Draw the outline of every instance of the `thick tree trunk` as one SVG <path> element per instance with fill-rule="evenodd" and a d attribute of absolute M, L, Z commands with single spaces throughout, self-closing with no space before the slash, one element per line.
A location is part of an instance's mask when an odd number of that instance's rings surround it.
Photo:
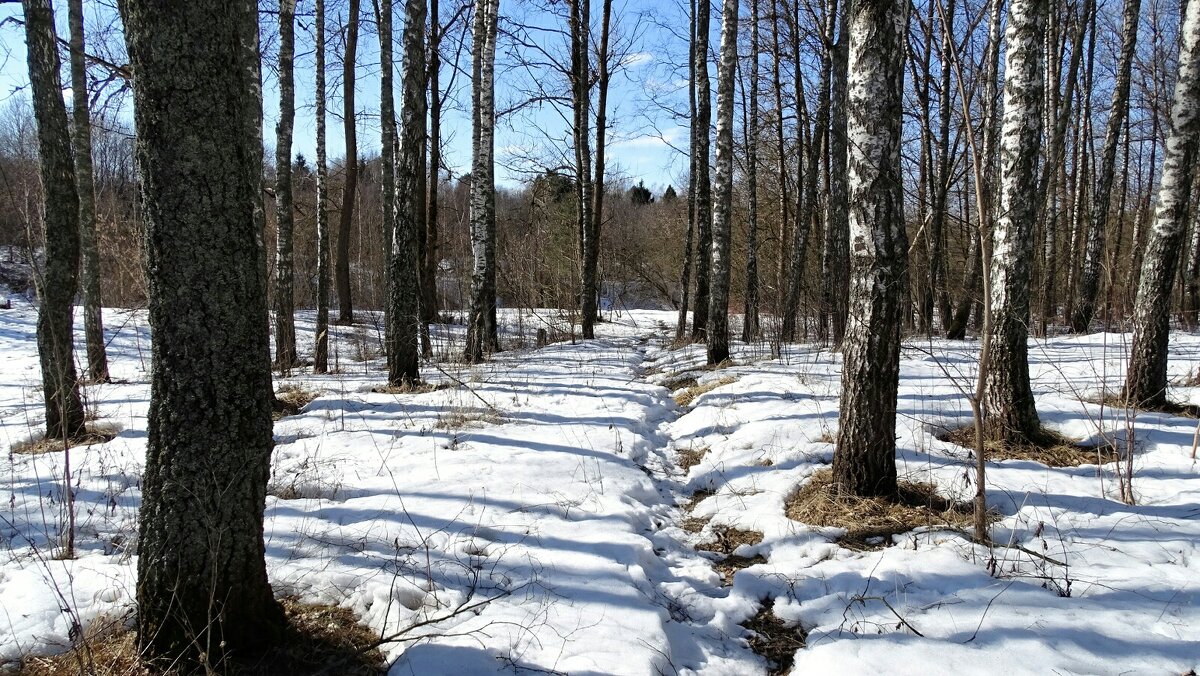
<path fill-rule="evenodd" d="M 849 70 L 853 75 L 848 90 L 849 171 L 848 175 L 851 282 L 849 323 L 845 340 L 839 427 L 833 465 L 833 478 L 841 493 L 859 496 L 887 496 L 896 494 L 895 431 L 901 320 L 907 241 L 903 211 L 901 148 L 904 61 L 908 3 L 897 0 L 875 0 L 854 2 L 850 11 Z"/>
<path fill-rule="evenodd" d="M 285 373 L 297 364 L 297 358 L 294 319 L 293 268 L 293 241 L 294 217 L 291 162 L 292 139 L 295 113 L 294 58 L 295 0 L 279 0 L 279 71 L 280 113 L 276 128 L 276 207 L 277 239 L 274 296 L 276 365 Z"/>
<path fill-rule="evenodd" d="M 581 291 L 582 309 L 582 334 L 585 339 L 594 338 L 594 326 L 598 319 L 597 299 L 599 294 L 598 265 L 605 187 L 605 159 L 607 120 L 606 111 L 610 76 L 608 67 L 611 12 L 612 0 L 603 0 L 600 38 L 598 55 L 596 136 L 594 178 L 591 182 L 593 203 L 590 212 L 590 220 L 586 228 Z"/>
<path fill-rule="evenodd" d="M 109 377 L 101 307 L 99 257 L 92 158 L 91 127 L 90 110 L 84 53 L 85 47 L 82 0 L 69 0 L 68 7 L 70 38 L 70 64 L 72 88 L 72 99 L 74 162 L 79 204 L 79 227 L 82 262 L 82 286 L 84 301 L 83 315 L 85 328 L 88 378 L 94 383 L 108 382 Z"/>
<path fill-rule="evenodd" d="M 710 299 L 707 330 L 707 356 L 709 365 L 717 365 L 729 359 L 728 313 L 730 282 L 730 247 L 732 216 L 734 91 L 737 60 L 737 33 L 739 0 L 724 0 L 720 54 L 718 70 L 716 156 L 714 191 L 712 261 Z"/>
<path fill-rule="evenodd" d="M 1170 110 L 1170 124 L 1153 224 L 1149 231 L 1133 317 L 1133 338 L 1124 394 L 1134 404 L 1149 408 L 1161 408 L 1167 404 L 1167 375 L 1170 297 L 1189 214 L 1196 164 L 1200 159 L 1200 2 L 1190 1 L 1181 22 L 1180 37 L 1179 73 Z"/>
<path fill-rule="evenodd" d="M 355 108 L 355 86 L 356 58 L 359 23 L 360 0 L 349 0 L 349 12 L 345 50 L 343 57 L 343 121 L 345 141 L 345 176 L 343 184 L 339 229 L 337 235 L 335 277 L 339 306 L 339 323 L 350 324 L 354 322 L 349 265 L 351 232 L 353 225 L 353 215 L 357 190 L 358 162 Z"/>
<path fill-rule="evenodd" d="M 759 125 L 759 109 L 758 105 L 759 87 L 759 0 L 751 0 L 751 38 L 750 55 L 751 59 L 749 97 L 745 119 L 747 153 L 748 231 L 746 273 L 742 340 L 748 343 L 757 338 L 759 332 L 758 269 L 758 205 L 757 184 Z"/>
<path fill-rule="evenodd" d="M 268 584 L 264 559 L 263 514 L 272 445 L 272 399 L 265 255 L 261 230 L 261 99 L 256 2 L 200 0 L 166 6 L 159 2 L 128 0 L 123 4 L 128 52 L 137 77 L 134 81 L 137 153 L 147 234 L 147 276 L 153 345 L 152 388 L 140 526 L 137 593 L 139 647 L 148 658 L 198 660 L 217 665 L 224 653 L 259 650 L 278 641 L 285 620 Z"/>
<path fill-rule="evenodd" d="M 713 238 L 712 232 L 713 218 L 712 191 L 710 168 L 711 94 L 708 66 L 711 3 L 705 0 L 697 0 L 694 31 L 694 75 L 697 103 L 694 128 L 696 133 L 692 149 L 696 189 L 695 193 L 696 217 L 696 258 L 695 263 L 696 291 L 693 314 L 692 341 L 705 340 L 708 322 L 711 265 Z"/>
<path fill-rule="evenodd" d="M 1042 56 L 1047 4 L 1041 0 L 1012 0 L 1009 5 L 1002 131 L 1000 141 L 1000 174 L 999 217 L 995 232 L 990 284 L 991 304 L 988 378 L 983 405 L 985 424 L 991 438 L 1010 443 L 1025 443 L 1040 439 L 1041 429 L 1030 384 L 1027 352 L 1034 223 L 1037 217 L 1038 199 L 1036 175 L 1043 123 L 1043 81 Z"/>
<path fill-rule="evenodd" d="M 426 138 L 426 115 L 427 111 L 425 45 L 426 0 L 406 0 L 406 22 L 403 34 L 403 45 L 401 127 L 396 169 L 395 212 L 395 228 L 389 257 L 390 299 L 387 330 L 388 347 L 389 383 L 392 387 L 418 383 L 418 337 L 420 325 L 417 241 L 424 204 L 423 181 L 424 170 L 423 161 Z"/>
<path fill-rule="evenodd" d="M 1127 114 L 1132 66 L 1136 44 L 1141 0 L 1126 0 L 1124 10 L 1121 49 L 1101 160 L 1093 198 L 1088 230 L 1087 246 L 1080 280 L 1079 300 L 1071 320 L 1071 329 L 1076 332 L 1086 332 L 1094 315 L 1098 294 L 1105 237 L 1110 209 L 1111 193 L 1115 175 L 1117 153 L 1122 127 Z"/>
<path fill-rule="evenodd" d="M 328 174 L 326 140 L 326 124 L 325 37 L 325 0 L 315 0 L 316 49 L 316 159 L 317 163 L 316 208 L 317 252 L 317 317 L 315 333 L 314 373 L 328 373 L 328 342 L 330 283 L 330 239 L 328 209 Z"/>
<path fill-rule="evenodd" d="M 23 0 L 28 67 L 37 126 L 40 176 L 43 189 L 43 212 L 45 261 L 39 287 L 40 301 L 36 333 L 42 376 L 47 439 L 65 439 L 80 437 L 84 432 L 84 415 L 73 356 L 73 301 L 77 289 L 80 252 L 79 207 L 67 114 L 63 100 L 53 10 L 50 0 Z"/>
<path fill-rule="evenodd" d="M 472 65 L 473 139 L 470 196 L 471 245 L 474 263 L 465 355 L 466 361 L 473 363 L 481 361 L 485 355 L 499 349 L 496 324 L 495 258 L 496 254 L 496 226 L 494 176 L 494 134 L 495 118 L 494 95 L 494 70 L 499 0 L 481 0 L 477 3 L 473 29 Z"/>

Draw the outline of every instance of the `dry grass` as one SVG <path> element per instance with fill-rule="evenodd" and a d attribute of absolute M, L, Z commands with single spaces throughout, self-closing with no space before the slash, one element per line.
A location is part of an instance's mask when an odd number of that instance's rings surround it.
<path fill-rule="evenodd" d="M 899 494 L 892 498 L 863 498 L 836 494 L 830 468 L 818 472 L 786 501 L 786 514 L 790 519 L 811 525 L 844 528 L 847 532 L 838 542 L 850 549 L 875 549 L 891 545 L 891 536 L 909 531 L 922 526 L 952 526 L 958 528 L 969 528 L 973 522 L 973 508 L 971 504 L 953 501 L 939 495 L 933 484 L 899 481 Z"/>
<path fill-rule="evenodd" d="M 715 495 L 715 491 L 710 489 L 705 488 L 694 491 L 689 498 L 688 502 L 684 504 L 683 509 L 687 512 L 692 512 L 695 508 L 697 506 L 706 499 Z"/>
<path fill-rule="evenodd" d="M 692 517 L 690 516 L 683 519 L 680 523 L 680 527 L 686 532 L 693 534 L 701 532 L 706 525 L 711 521 L 711 517 Z"/>
<path fill-rule="evenodd" d="M 686 388 L 673 395 L 674 400 L 680 407 L 688 407 L 700 396 L 725 385 L 731 384 L 737 380 L 733 377 L 727 376 L 716 380 L 701 384 L 694 385 Z"/>
<path fill-rule="evenodd" d="M 708 447 L 680 449 L 676 451 L 676 463 L 684 472 L 688 472 L 693 467 L 699 464 L 703 458 L 709 451 Z"/>
<path fill-rule="evenodd" d="M 663 386 L 672 392 L 697 386 L 698 382 L 695 376 L 685 375 L 683 376 L 676 376 L 663 382 Z"/>
<path fill-rule="evenodd" d="M 792 667 L 796 651 L 806 647 L 806 633 L 802 627 L 790 627 L 773 613 L 774 602 L 772 599 L 765 599 L 754 616 L 741 625 L 752 633 L 747 642 L 754 653 L 766 659 L 768 663 L 767 675 L 778 676 L 789 673 Z"/>
<path fill-rule="evenodd" d="M 319 392 L 307 389 L 297 383 L 286 383 L 276 391 L 273 404 L 273 419 L 277 420 L 283 417 L 295 415 L 308 404 L 320 396 Z"/>
<path fill-rule="evenodd" d="M 712 529 L 714 540 L 696 545 L 697 550 L 708 551 L 726 555 L 730 555 L 739 547 L 743 545 L 757 545 L 763 541 L 763 533 L 756 531 L 744 530 L 727 526 L 717 526 Z"/>
<path fill-rule="evenodd" d="M 420 382 L 415 384 L 406 383 L 398 386 L 386 385 L 372 388 L 370 392 L 382 394 L 422 394 L 449 389 L 452 389 L 456 385 L 449 383 L 436 383 Z"/>
<path fill-rule="evenodd" d="M 480 407 L 462 407 L 448 410 L 438 416 L 438 420 L 434 427 L 439 429 L 456 430 L 503 423 L 503 419 L 499 413 L 494 410 Z"/>
<path fill-rule="evenodd" d="M 245 676 L 314 676 L 318 674 L 334 674 L 350 676 L 373 676 L 385 673 L 383 656 L 375 646 L 377 636 L 359 622 L 351 611 L 336 606 L 301 603 L 292 597 L 281 601 L 288 623 L 283 644 L 263 655 L 232 659 L 216 668 L 217 673 Z M 175 670 L 151 670 L 141 663 L 137 649 L 135 631 L 123 620 L 101 618 L 90 623 L 80 647 L 52 657 L 25 657 L 16 672 L 22 676 L 73 676 L 79 674 L 94 676 L 151 676 L 181 673 Z"/>
<path fill-rule="evenodd" d="M 16 454 L 35 455 L 62 451 L 66 448 L 86 447 L 109 442 L 117 436 L 117 431 L 112 425 L 96 424 L 88 424 L 84 435 L 78 438 L 70 439 L 47 438 L 42 435 L 23 442 L 11 445 L 11 451 Z"/>
<path fill-rule="evenodd" d="M 1041 463 L 1051 467 L 1073 467 L 1092 464 L 1104 464 L 1114 462 L 1120 459 L 1119 453 L 1112 447 L 1099 446 L 1087 447 L 1051 430 L 1042 429 L 1042 438 L 1038 443 L 1024 444 L 1007 444 L 991 441 L 985 441 L 986 458 L 991 461 L 1012 460 L 1027 460 Z M 976 433 L 973 425 L 967 425 L 937 436 L 939 440 L 961 446 L 973 451 L 976 446 Z"/>
<path fill-rule="evenodd" d="M 814 440 L 815 442 L 831 444 L 835 444 L 836 440 L 833 434 L 828 430 L 824 430 L 819 437 Z"/>
<path fill-rule="evenodd" d="M 1200 419 L 1200 405 L 1190 404 L 1182 404 L 1168 401 L 1164 406 L 1154 408 L 1135 405 L 1133 401 L 1124 397 L 1120 392 L 1105 392 L 1099 396 L 1086 400 L 1091 403 L 1104 405 L 1113 408 L 1124 408 L 1146 412 L 1155 412 L 1194 419 Z M 1198 371 L 1177 384 L 1182 386 L 1191 387 L 1200 386 L 1200 369 Z"/>

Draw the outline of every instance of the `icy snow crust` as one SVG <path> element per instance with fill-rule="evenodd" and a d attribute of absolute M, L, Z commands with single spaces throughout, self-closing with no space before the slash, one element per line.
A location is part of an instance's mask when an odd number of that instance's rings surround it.
<path fill-rule="evenodd" d="M 808 647 L 797 652 L 795 673 L 1182 673 L 1200 666 L 1200 485 L 1190 453 L 1196 421 L 1157 414 L 1135 416 L 1082 401 L 1121 381 L 1127 335 L 1105 334 L 1031 342 L 1031 370 L 1042 419 L 1064 435 L 1097 441 L 1102 433 L 1123 445 L 1134 428 L 1136 507 L 1119 502 L 1113 466 L 1057 469 L 1022 460 L 990 464 L 990 502 L 1002 515 L 993 537 L 1045 555 L 1049 561 L 1013 548 L 985 549 L 952 532 L 927 528 L 895 537 L 893 547 L 855 552 L 834 543 L 841 531 L 795 523 L 784 515 L 785 499 L 832 458 L 840 372 L 840 355 L 810 345 L 788 346 L 777 360 L 762 346 L 735 345 L 735 367 L 703 371 L 703 346 L 666 349 L 674 313 L 646 311 L 615 316 L 596 341 L 507 352 L 479 368 L 446 363 L 422 372 L 445 389 L 417 394 L 374 394 L 385 378 L 381 361 L 351 362 L 354 329 L 338 328 L 334 340 L 341 373 L 276 379 L 321 392 L 300 414 L 278 421 L 266 521 L 267 569 L 278 593 L 348 607 L 378 634 L 403 639 L 386 647 L 392 674 L 566 673 L 573 674 L 754 674 L 768 666 L 748 649 L 743 623 L 769 598 L 777 616 L 808 631 Z M 72 451 L 78 515 L 77 560 L 52 559 L 62 522 L 62 454 L 3 456 L 0 524 L 0 662 L 66 649 L 73 624 L 128 613 L 134 593 L 139 479 L 144 460 L 150 342 L 143 313 L 114 310 L 106 313 L 113 384 L 85 388 L 103 423 L 121 430 L 113 442 Z M 970 496 L 968 451 L 934 439 L 942 428 L 967 422 L 977 342 L 917 341 L 903 349 L 897 430 L 901 476 L 935 483 L 946 495 Z M 34 309 L 20 302 L 0 315 L 0 436 L 6 450 L 42 427 Z M 760 531 L 764 540 L 735 553 L 766 560 L 737 572 L 729 586 L 711 566 L 720 555 L 693 550 L 720 525 Z M 1172 336 L 1172 378 L 1186 376 L 1200 363 L 1200 336 Z M 734 378 L 680 409 L 664 385 L 689 374 L 703 383 Z M 686 473 L 675 464 L 677 449 L 710 449 Z M 311 345 L 312 316 L 300 313 L 298 344 Z M 695 535 L 680 528 L 685 517 L 712 519 Z M 1177 387 L 1176 400 L 1200 400 L 1200 390 Z M 687 513 L 684 506 L 698 490 L 713 492 Z M 441 338 L 462 328 L 438 326 Z"/>

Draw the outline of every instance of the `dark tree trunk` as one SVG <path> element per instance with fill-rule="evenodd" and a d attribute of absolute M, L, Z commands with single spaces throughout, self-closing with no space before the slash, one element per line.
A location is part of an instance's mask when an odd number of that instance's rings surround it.
<path fill-rule="evenodd" d="M 396 193 L 397 133 L 393 83 L 394 77 L 393 44 L 393 0 L 376 0 L 377 22 L 377 35 L 379 43 L 380 73 L 380 144 L 380 193 L 382 240 L 388 248 L 388 257 L 396 254 L 392 249 L 395 225 L 398 214 Z M 385 293 L 389 298 L 384 317 L 391 311 L 390 291 L 394 278 L 389 269 L 389 274 L 385 275 Z M 390 366 L 391 358 L 390 352 L 387 357 Z"/>
<path fill-rule="evenodd" d="M 261 231 L 261 97 L 256 2 L 203 0 L 168 5 L 144 0 L 123 2 L 128 52 L 137 77 L 134 82 L 137 153 L 145 218 L 149 317 L 153 343 L 152 383 L 139 538 L 137 602 L 139 647 L 149 659 L 219 662 L 224 654 L 255 651 L 278 641 L 285 620 L 268 583 L 264 559 L 263 514 L 272 445 L 272 399 L 265 254 Z"/>
<path fill-rule="evenodd" d="M 988 379 L 982 408 L 989 437 L 1008 443 L 1025 443 L 1041 439 L 1041 428 L 1030 384 L 1027 352 L 1034 223 L 1037 217 L 1039 199 L 1036 173 L 1043 126 L 1043 85 L 1042 56 L 1047 4 L 1039 0 L 1012 0 L 1009 5 L 1002 132 L 1000 139 L 1000 176 L 999 217 L 994 238 L 990 283 L 991 305 Z"/>
<path fill-rule="evenodd" d="M 848 182 L 851 281 L 850 294 L 850 318 L 843 348 L 844 359 L 839 427 L 833 466 L 833 478 L 841 493 L 859 496 L 888 496 L 896 494 L 895 432 L 901 320 L 907 241 L 903 212 L 901 146 L 904 61 L 908 3 L 898 0 L 855 1 L 849 15 L 849 72 L 855 74 L 848 87 L 848 137 L 864 141 L 849 145 Z"/>
<path fill-rule="evenodd" d="M 429 122 L 428 177 L 426 185 L 425 245 L 423 258 L 420 263 L 422 267 L 421 282 L 421 316 L 423 324 L 423 352 L 428 348 L 428 357 L 432 352 L 432 346 L 427 344 L 429 335 L 428 326 L 437 319 L 438 305 L 437 275 L 439 264 L 439 233 L 438 229 L 439 207 L 439 193 L 441 170 L 441 119 L 442 97 L 440 89 L 440 70 L 441 66 L 440 51 L 442 28 L 440 23 L 439 0 L 430 0 L 430 34 L 428 76 L 429 104 L 430 109 Z"/>
<path fill-rule="evenodd" d="M 825 218 L 824 252 L 822 258 L 822 309 L 826 316 L 820 325 L 828 332 L 822 338 L 831 340 L 833 346 L 840 347 L 844 339 L 847 320 L 849 280 L 848 244 L 847 129 L 848 46 L 849 40 L 848 16 L 851 3 L 843 2 L 839 22 L 839 36 L 832 55 L 831 131 L 829 136 L 830 156 L 829 192 Z"/>
<path fill-rule="evenodd" d="M 690 21 L 689 38 L 689 180 L 687 199 L 687 213 L 688 219 L 680 281 L 680 300 L 675 337 L 676 344 L 681 342 L 686 334 L 691 279 L 693 240 L 697 227 L 698 202 L 697 197 L 697 168 L 698 114 L 696 69 L 697 65 L 696 51 L 697 47 L 696 27 L 698 6 L 697 0 L 689 0 L 689 17 Z"/>
<path fill-rule="evenodd" d="M 1180 25 L 1179 71 L 1170 112 L 1170 124 L 1153 224 L 1149 231 L 1134 311 L 1132 345 L 1125 386 L 1126 397 L 1138 406 L 1159 409 L 1167 404 L 1167 376 L 1170 298 L 1189 215 L 1196 163 L 1200 160 L 1200 2 L 1191 1 Z"/>
<path fill-rule="evenodd" d="M 359 23 L 360 0 L 349 0 L 349 12 L 346 42 L 343 58 L 343 120 L 345 140 L 345 176 L 343 186 L 339 229 L 337 235 L 335 277 L 339 306 L 339 323 L 350 324 L 354 322 L 349 267 L 351 231 L 353 226 L 353 215 L 357 190 L 358 162 L 355 108 L 355 86 L 356 58 Z"/>
<path fill-rule="evenodd" d="M 297 364 L 294 317 L 293 270 L 293 238 L 294 222 L 291 159 L 292 141 L 295 114 L 294 65 L 295 0 L 279 0 L 279 71 L 280 113 L 276 128 L 276 199 L 277 239 L 274 296 L 276 365 L 285 373 Z"/>
<path fill-rule="evenodd" d="M 64 439 L 79 437 L 84 433 L 84 415 L 73 357 L 73 301 L 77 289 L 80 252 L 79 207 L 67 114 L 63 100 L 53 11 L 50 0 L 23 0 L 28 67 L 37 126 L 40 176 L 43 188 L 44 236 L 45 261 L 39 286 L 40 300 L 36 333 L 42 376 L 47 438 Z"/>
<path fill-rule="evenodd" d="M 713 240 L 712 227 L 713 218 L 712 189 L 710 167 L 711 94 L 708 65 L 710 18 L 711 8 L 707 0 L 697 0 L 695 26 L 694 74 L 696 93 L 695 137 L 692 149 L 696 189 L 695 196 L 696 257 L 695 262 L 696 291 L 693 314 L 692 341 L 705 340 L 708 323 L 711 260 Z"/>
<path fill-rule="evenodd" d="M 316 216 L 317 240 L 317 315 L 314 357 L 314 373 L 324 373 L 328 372 L 328 342 L 330 283 L 330 241 L 328 207 L 328 171 L 326 151 L 326 124 L 325 37 L 325 0 L 315 0 L 316 46 L 316 153 L 317 157 Z"/>
<path fill-rule="evenodd" d="M 84 300 L 83 312 L 86 341 L 88 379 L 94 383 L 108 382 L 109 376 L 102 318 L 98 243 L 93 172 L 90 110 L 84 52 L 85 46 L 82 0 L 68 0 L 70 39 L 70 64 L 72 87 L 72 99 L 74 162 L 79 204 L 79 228 L 82 259 L 82 285 Z"/>
<path fill-rule="evenodd" d="M 602 0 L 601 32 L 598 56 L 596 134 L 595 138 L 594 175 L 591 188 L 593 202 L 590 212 L 590 221 L 585 225 L 586 229 L 581 290 L 582 312 L 582 334 L 585 339 L 594 338 L 594 326 L 598 319 L 597 300 L 600 290 L 598 275 L 598 260 L 600 249 L 605 187 L 605 162 L 607 119 L 607 101 L 610 77 L 608 65 L 612 0 Z"/>
<path fill-rule="evenodd" d="M 389 384 L 395 387 L 418 383 L 418 336 L 420 324 L 417 240 L 424 203 L 423 184 L 427 102 L 426 95 L 425 32 L 426 0 L 406 0 L 406 22 L 403 34 L 403 45 L 401 127 L 397 160 L 395 206 L 395 227 L 389 260 L 390 296 L 390 311 L 388 315 L 388 346 Z"/>
<path fill-rule="evenodd" d="M 748 229 L 746 278 L 742 340 L 748 343 L 757 338 L 759 332 L 758 269 L 758 211 L 757 178 L 759 127 L 759 109 L 758 105 L 759 87 L 759 0 L 751 0 L 751 41 L 750 54 L 751 60 L 749 98 L 745 120 L 747 155 Z"/>
<path fill-rule="evenodd" d="M 729 359 L 728 313 L 730 282 L 730 246 L 732 218 L 734 93 L 737 58 L 738 0 L 724 0 L 719 65 L 718 70 L 716 156 L 711 259 L 712 263 L 707 332 L 707 356 L 709 365 L 717 365 Z"/>

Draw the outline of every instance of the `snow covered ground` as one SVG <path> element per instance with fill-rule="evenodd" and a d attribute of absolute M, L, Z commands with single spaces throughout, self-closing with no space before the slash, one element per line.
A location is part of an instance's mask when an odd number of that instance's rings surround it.
<path fill-rule="evenodd" d="M 278 421 L 266 530 L 268 571 L 278 593 L 349 607 L 389 643 L 390 673 L 763 674 L 768 664 L 748 647 L 745 623 L 769 602 L 778 617 L 807 631 L 807 647 L 796 653 L 795 673 L 1182 673 L 1200 667 L 1200 483 L 1190 454 L 1196 421 L 1156 414 L 1127 415 L 1084 401 L 1121 381 L 1126 335 L 1105 334 L 1030 343 L 1034 386 L 1044 422 L 1067 436 L 1095 441 L 1102 432 L 1124 443 L 1132 421 L 1137 506 L 1119 501 L 1113 465 L 1054 468 L 1028 461 L 992 462 L 988 479 L 996 540 L 1025 547 L 986 549 L 948 530 L 924 529 L 895 537 L 891 547 L 856 552 L 834 542 L 842 532 L 791 521 L 784 501 L 832 458 L 841 356 L 811 345 L 786 346 L 778 359 L 764 346 L 736 346 L 734 367 L 706 371 L 701 346 L 669 350 L 673 313 L 643 311 L 614 316 L 595 341 L 510 351 L 477 368 L 444 362 L 422 371 L 440 389 L 416 394 L 378 393 L 384 377 L 374 328 L 337 328 L 332 349 L 341 372 L 319 377 L 304 373 L 276 380 L 321 394 L 299 414 Z M 62 454 L 6 454 L 0 474 L 0 662 L 65 648 L 74 625 L 127 613 L 134 594 L 134 547 L 148 398 L 149 337 L 142 312 L 108 311 L 113 383 L 85 388 L 98 423 L 119 433 L 110 443 L 73 450 L 79 558 L 69 562 L 52 559 L 63 524 Z M 964 499 L 971 495 L 969 453 L 934 436 L 968 420 L 969 408 L 960 388 L 971 387 L 977 343 L 915 340 L 903 350 L 898 437 L 900 474 Z M 0 314 L 0 439 L 6 451 L 42 427 L 33 309 L 21 302 Z M 720 539 L 729 527 L 763 534 L 732 552 L 748 565 L 725 578 L 717 554 L 693 546 Z M 1200 336 L 1174 335 L 1171 376 L 1182 377 L 1200 365 Z M 717 385 L 680 407 L 668 387 L 687 377 Z M 551 312 L 503 319 L 531 334 Z M 300 315 L 301 351 L 311 346 L 312 315 Z M 447 353 L 455 327 L 438 327 L 437 344 Z M 1181 387 L 1172 396 L 1200 402 L 1200 391 Z M 680 466 L 680 450 L 698 463 Z"/>

